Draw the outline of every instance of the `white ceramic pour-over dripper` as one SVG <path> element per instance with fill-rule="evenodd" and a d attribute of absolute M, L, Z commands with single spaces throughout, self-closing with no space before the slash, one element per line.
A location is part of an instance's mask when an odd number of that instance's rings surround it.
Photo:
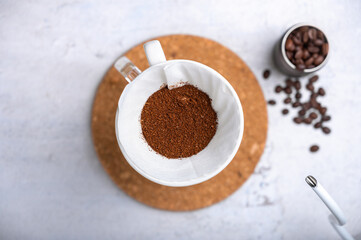
<path fill-rule="evenodd" d="M 145 50 L 150 67 L 142 73 L 132 65 L 129 60 L 122 58 L 114 65 L 130 82 L 124 90 L 119 100 L 116 118 L 116 133 L 119 146 L 128 163 L 139 173 L 150 180 L 166 186 L 188 186 L 208 180 L 224 169 L 234 157 L 239 147 L 242 138 L 244 125 L 242 108 L 236 93 L 226 79 L 214 70 L 202 64 L 187 60 L 175 60 L 167 61 L 163 58 L 164 54 L 158 41 L 145 44 Z M 139 119 L 144 105 L 150 95 L 159 90 L 161 86 L 167 83 L 164 69 L 172 65 L 176 66 L 188 83 L 194 85 L 208 94 L 212 101 L 212 106 L 217 113 L 218 121 L 217 132 L 207 147 L 196 155 L 182 159 L 168 159 L 153 151 L 143 138 Z"/>

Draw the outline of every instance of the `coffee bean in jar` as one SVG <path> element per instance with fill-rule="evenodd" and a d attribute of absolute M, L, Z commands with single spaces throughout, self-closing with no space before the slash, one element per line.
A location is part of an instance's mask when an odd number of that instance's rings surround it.
<path fill-rule="evenodd" d="M 301 71 L 305 69 L 310 69 L 314 68 L 322 63 L 328 54 L 328 43 L 323 33 L 319 30 L 312 27 L 305 26 L 298 28 L 291 32 L 286 41 L 285 47 L 286 51 L 286 55 L 289 61 L 296 66 L 296 69 Z"/>
<path fill-rule="evenodd" d="M 316 27 L 310 25 L 300 24 L 296 24 L 287 31 L 275 48 L 275 61 L 280 70 L 288 75 L 297 77 L 306 75 L 317 71 L 325 65 L 329 57 L 329 42 L 323 31 Z"/>

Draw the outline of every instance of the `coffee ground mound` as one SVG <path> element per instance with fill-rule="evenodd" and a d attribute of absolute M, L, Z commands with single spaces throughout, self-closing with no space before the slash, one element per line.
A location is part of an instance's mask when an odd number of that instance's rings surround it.
<path fill-rule="evenodd" d="M 151 95 L 143 107 L 141 115 L 141 125 L 143 136 L 151 148 L 158 153 L 168 158 L 185 158 L 196 154 L 203 150 L 209 143 L 215 134 L 217 127 L 217 115 L 211 105 L 211 100 L 208 95 L 192 85 L 186 85 L 170 90 L 166 86 Z"/>

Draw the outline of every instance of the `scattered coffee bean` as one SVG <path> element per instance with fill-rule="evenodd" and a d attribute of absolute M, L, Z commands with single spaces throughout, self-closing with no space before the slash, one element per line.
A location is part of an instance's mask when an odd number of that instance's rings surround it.
<path fill-rule="evenodd" d="M 319 146 L 317 145 L 313 145 L 310 147 L 310 151 L 313 152 L 317 152 L 319 150 Z"/>
<path fill-rule="evenodd" d="M 291 94 L 292 93 L 292 89 L 290 87 L 286 87 L 284 90 L 287 94 Z"/>
<path fill-rule="evenodd" d="M 302 105 L 302 106 L 306 111 L 310 109 L 311 108 L 311 104 L 308 102 L 307 102 Z"/>
<path fill-rule="evenodd" d="M 316 119 L 318 117 L 316 113 L 315 112 L 311 112 L 313 113 L 310 113 L 309 117 L 312 119 Z"/>
<path fill-rule="evenodd" d="M 292 80 L 288 78 L 287 80 L 286 78 L 286 83 L 287 87 L 292 87 L 294 83 L 293 82 Z"/>
<path fill-rule="evenodd" d="M 287 78 L 284 83 L 275 87 L 275 92 L 279 93 L 283 92 L 286 96 L 284 100 L 284 104 L 292 104 L 292 107 L 296 109 L 297 114 L 292 120 L 297 124 L 304 124 L 311 125 L 316 129 L 320 129 L 326 134 L 330 134 L 332 130 L 328 127 L 324 126 L 325 122 L 331 120 L 331 116 L 326 114 L 328 109 L 318 101 L 319 96 L 325 96 L 326 92 L 321 86 L 316 92 L 315 88 L 314 83 L 318 81 L 319 77 L 315 75 L 308 79 L 306 85 L 302 86 L 301 82 L 296 78 Z M 303 102 L 301 100 L 302 96 L 308 91 L 309 93 L 307 100 Z M 319 148 L 316 144 L 310 147 L 310 151 L 316 152 Z M 290 110 L 285 108 L 280 112 L 284 115 L 288 115 L 290 112 Z M 276 104 L 276 100 L 269 100 L 268 104 L 272 105 Z M 323 55 L 316 54 L 312 54 L 312 58 L 316 58 Z M 294 63 L 295 62 L 301 63 L 302 59 L 293 59 Z M 295 43 L 294 42 L 295 48 L 300 46 Z M 312 42 L 309 38 L 308 42 Z M 321 39 L 318 36 L 317 39 Z M 314 44 L 309 46 L 315 46 Z"/>
<path fill-rule="evenodd" d="M 301 106 L 301 103 L 298 101 L 297 101 L 293 103 L 292 106 L 293 107 L 295 108 Z"/>
<path fill-rule="evenodd" d="M 296 117 L 292 120 L 297 124 L 300 124 L 302 122 L 302 118 L 298 117 Z"/>
<path fill-rule="evenodd" d="M 324 121 L 330 121 L 331 120 L 331 116 L 330 116 L 326 115 L 328 116 L 323 116 L 322 119 Z"/>
<path fill-rule="evenodd" d="M 263 75 L 264 79 L 268 79 L 270 75 L 271 71 L 270 73 L 270 70 L 266 69 L 263 73 Z"/>
<path fill-rule="evenodd" d="M 309 83 L 309 84 L 306 85 L 306 87 L 309 91 L 313 91 L 314 90 L 314 86 L 313 85 Z"/>
<path fill-rule="evenodd" d="M 298 114 L 300 116 L 304 116 L 306 114 L 306 110 L 303 109 L 299 111 Z"/>
<path fill-rule="evenodd" d="M 283 115 L 287 115 L 289 112 L 289 110 L 287 109 L 283 109 L 282 112 Z"/>
<path fill-rule="evenodd" d="M 276 103 L 276 101 L 274 100 L 269 100 L 268 103 L 270 105 L 275 105 Z"/>
<path fill-rule="evenodd" d="M 305 69 L 310 69 L 315 67 L 321 64 L 324 60 L 328 53 L 328 44 L 327 40 L 324 35 L 321 31 L 315 28 L 307 26 L 303 26 L 292 31 L 289 35 L 286 41 L 285 46 L 287 58 L 293 63 L 298 70 L 302 71 Z"/>
<path fill-rule="evenodd" d="M 284 89 L 282 87 L 278 85 L 277 87 L 276 85 L 275 92 L 278 93 L 280 92 Z"/>
<path fill-rule="evenodd" d="M 303 122 L 307 124 L 311 124 L 312 123 L 312 119 L 310 118 L 306 118 L 302 120 L 304 121 Z"/>
<path fill-rule="evenodd" d="M 312 83 L 316 82 L 317 80 L 318 82 L 319 76 L 317 75 L 312 76 L 314 77 L 309 78 L 309 82 Z"/>
<path fill-rule="evenodd" d="M 311 99 L 309 103 L 310 103 L 312 108 L 316 108 L 316 110 L 319 106 L 319 104 L 316 99 L 311 97 Z"/>
<path fill-rule="evenodd" d="M 317 122 L 314 126 L 314 128 L 318 129 L 316 128 L 321 128 L 322 126 L 322 122 Z"/>
<path fill-rule="evenodd" d="M 312 101 L 316 101 L 317 97 L 318 97 L 318 93 L 312 92 L 311 96 L 310 97 L 311 102 Z"/>
<path fill-rule="evenodd" d="M 288 97 L 284 99 L 284 103 L 287 104 L 291 103 L 292 101 L 293 100 L 289 97 Z"/>
<path fill-rule="evenodd" d="M 326 134 L 329 134 L 331 131 L 331 129 L 327 127 L 322 127 L 322 131 Z"/>
<path fill-rule="evenodd" d="M 320 111 L 321 115 L 325 115 L 325 114 L 327 110 L 327 108 L 325 107 L 321 107 L 319 110 L 319 113 Z"/>
<path fill-rule="evenodd" d="M 323 96 L 325 96 L 325 90 L 323 88 L 319 88 L 318 93 L 317 91 L 318 95 Z"/>

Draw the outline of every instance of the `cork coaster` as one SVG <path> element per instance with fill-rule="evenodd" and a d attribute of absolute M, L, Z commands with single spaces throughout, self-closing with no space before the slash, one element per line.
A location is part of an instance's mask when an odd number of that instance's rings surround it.
<path fill-rule="evenodd" d="M 115 183 L 127 194 L 137 200 L 152 207 L 168 210 L 181 211 L 199 209 L 216 203 L 226 198 L 240 187 L 252 173 L 263 152 L 267 133 L 267 112 L 264 97 L 256 78 L 246 64 L 233 52 L 218 43 L 208 39 L 189 35 L 172 35 L 157 38 L 161 43 L 167 59 L 187 59 L 200 62 L 214 69 L 224 76 L 231 84 L 239 96 L 243 107 L 245 122 L 245 128 L 242 143 L 236 155 L 230 164 L 220 173 L 208 181 L 188 187 L 168 187 L 151 182 L 139 174 L 127 163 L 118 146 L 115 133 L 115 117 L 118 99 L 127 83 L 114 67 L 110 67 L 99 86 L 94 101 L 92 113 L 92 131 L 95 148 L 102 165 Z M 148 65 L 142 43 L 129 50 L 125 55 L 141 70 L 147 69 Z"/>

